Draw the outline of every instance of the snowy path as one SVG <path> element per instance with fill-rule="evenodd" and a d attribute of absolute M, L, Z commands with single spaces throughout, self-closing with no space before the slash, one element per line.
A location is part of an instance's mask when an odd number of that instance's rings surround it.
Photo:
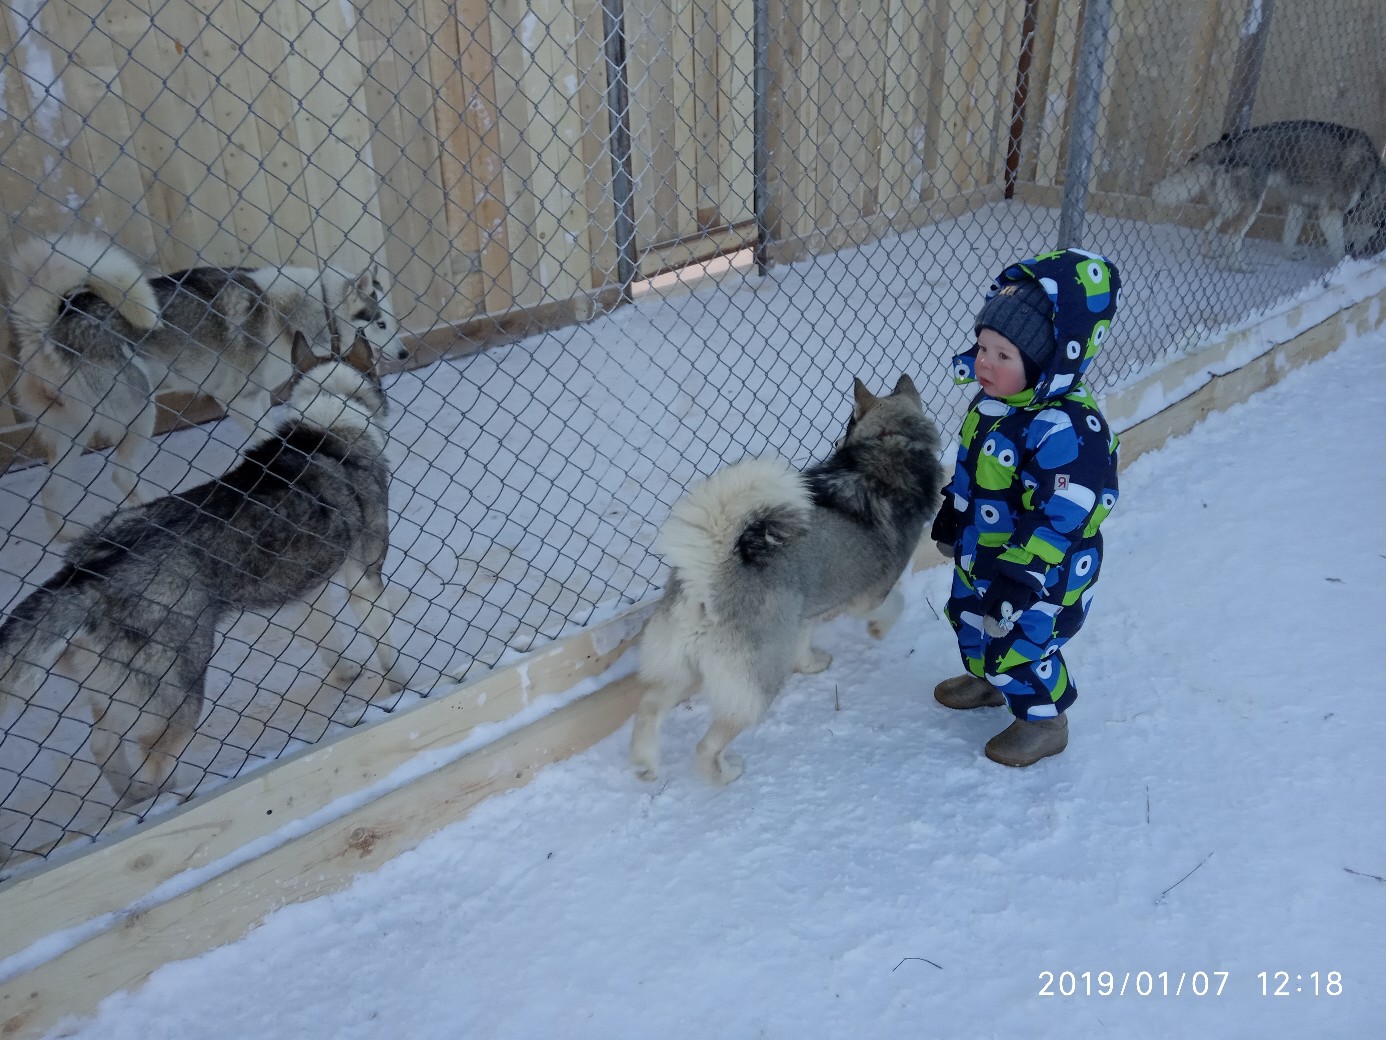
<path fill-rule="evenodd" d="M 96 1018 L 63 1035 L 97 1038 L 502 1040 L 660 1038 L 1180 1037 L 1370 1037 L 1386 1020 L 1380 937 L 1386 933 L 1386 838 L 1378 798 L 1386 768 L 1376 736 L 1383 683 L 1369 656 L 1386 602 L 1381 451 L 1386 435 L 1386 335 L 1357 341 L 1131 466 L 1108 535 L 1108 558 L 1089 628 L 1066 650 L 1080 685 L 1069 752 L 1026 771 L 1006 771 L 981 757 L 981 743 L 1004 724 L 998 710 L 953 715 L 932 702 L 930 687 L 957 669 L 950 631 L 937 617 L 948 578 L 941 566 L 912 578 L 907 616 L 879 645 L 844 620 L 819 634 L 837 660 L 822 676 L 794 678 L 764 726 L 738 740 L 748 773 L 725 791 L 699 782 L 688 757 L 705 715 L 700 704 L 675 714 L 665 732 L 666 779 L 643 786 L 623 763 L 629 726 L 584 755 L 546 770 L 529 787 L 495 799 L 341 894 L 279 911 L 243 941 L 159 971 L 139 993 L 110 998 Z M 1042 996 L 1043 974 L 1069 971 L 1093 996 Z M 1262 971 L 1273 991 L 1286 971 L 1288 997 L 1262 996 Z M 1111 971 L 1125 995 L 1097 996 Z M 1199 972 L 1208 973 L 1209 995 L 1193 995 Z"/>

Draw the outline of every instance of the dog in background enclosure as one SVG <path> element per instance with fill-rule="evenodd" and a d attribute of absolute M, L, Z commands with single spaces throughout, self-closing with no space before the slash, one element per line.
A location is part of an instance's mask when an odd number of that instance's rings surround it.
<path fill-rule="evenodd" d="M 829 458 L 800 473 L 780 459 L 753 459 L 729 466 L 696 486 L 675 505 L 659 536 L 659 548 L 672 569 L 668 587 L 641 636 L 640 675 L 650 685 L 635 715 L 630 758 L 643 779 L 655 779 L 659 770 L 658 733 L 664 714 L 704 686 L 713 722 L 695 750 L 699 770 L 712 783 L 727 784 L 742 774 L 743 762 L 725 749 L 737 735 L 760 720 L 792 669 L 813 674 L 829 667 L 831 655 L 810 645 L 813 624 L 844 611 L 866 618 L 871 634 L 881 639 L 900 616 L 904 604 L 896 584 L 939 504 L 944 475 L 939 462 L 940 437 L 909 377 L 903 375 L 890 395 L 877 398 L 856 379 L 852 417 L 839 447 Z"/>
<path fill-rule="evenodd" d="M 385 416 L 387 406 L 371 348 L 360 332 L 342 359 L 315 357 L 302 333 L 294 334 L 296 381 L 287 404 L 288 417 L 272 436 L 247 450 L 241 462 L 226 474 L 192 489 L 112 513 L 68 548 L 62 570 L 19 603 L 0 629 L 0 694 L 30 700 L 52 670 L 77 682 L 92 714 L 92 756 L 124 807 L 155 796 L 163 789 L 200 719 L 218 623 L 238 611 L 295 605 L 305 614 L 295 634 L 316 644 L 330 670 L 338 668 L 347 644 L 338 640 L 324 598 L 333 582 L 346 586 L 350 604 L 373 643 L 388 686 L 403 687 L 396 651 L 388 640 L 394 610 L 381 571 L 389 545 Z"/>
<path fill-rule="evenodd" d="M 34 239 L 19 246 L 0 275 L 6 283 L 10 330 L 15 341 L 19 373 L 14 389 L 16 402 L 32 416 L 51 473 L 40 495 L 49 521 L 61 537 L 74 537 L 81 528 L 65 519 L 56 500 L 56 476 L 71 480 L 70 469 L 85 449 L 114 446 L 114 479 L 130 504 L 143 499 L 137 492 L 139 470 L 154 433 L 157 392 L 181 390 L 208 394 L 254 434 L 272 407 L 271 392 L 291 379 L 294 334 L 303 334 L 314 351 L 337 354 L 363 330 L 379 359 L 399 360 L 406 356 L 374 266 L 352 277 L 324 268 L 199 268 L 148 278 L 129 255 L 109 241 L 87 235 L 65 235 L 52 242 Z"/>
<path fill-rule="evenodd" d="M 1248 270 L 1242 250 L 1244 237 L 1259 212 L 1268 189 L 1276 189 L 1287 205 L 1282 243 L 1287 258 L 1303 258 L 1298 241 L 1307 216 L 1312 213 L 1321 227 L 1335 261 L 1344 255 L 1367 256 L 1386 248 L 1386 167 L 1368 135 L 1361 130 L 1328 122 L 1294 120 L 1267 124 L 1229 135 L 1197 152 L 1182 169 L 1158 183 L 1152 192 L 1156 202 L 1167 207 L 1184 204 L 1203 196 L 1215 210 L 1204 230 L 1203 255 L 1219 258 L 1230 270 Z M 1217 229 L 1237 218 L 1219 249 Z"/>

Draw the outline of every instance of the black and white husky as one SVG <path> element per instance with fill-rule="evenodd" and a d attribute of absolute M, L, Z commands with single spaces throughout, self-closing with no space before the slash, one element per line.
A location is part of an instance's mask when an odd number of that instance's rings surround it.
<path fill-rule="evenodd" d="M 388 638 L 394 610 L 381 573 L 389 541 L 384 419 L 386 403 L 369 345 L 359 335 L 342 359 L 316 359 L 297 333 L 294 354 L 301 374 L 286 405 L 290 417 L 226 474 L 193 489 L 112 513 L 69 547 L 62 570 L 19 603 L 0 629 L 0 693 L 31 699 L 52 670 L 77 682 L 92 715 L 91 754 L 124 806 L 159 794 L 199 722 L 218 623 L 244 609 L 269 610 L 293 603 L 306 614 L 296 634 L 317 644 L 329 668 L 337 668 L 346 641 L 338 641 L 325 603 L 329 582 L 344 585 L 351 605 L 374 644 L 387 683 L 402 687 L 397 655 Z"/>
<path fill-rule="evenodd" d="M 876 398 L 856 379 L 853 416 L 835 454 L 801 473 L 781 459 L 754 459 L 728 466 L 693 488 L 673 509 L 659 536 L 659 547 L 672 570 L 668 585 L 640 639 L 640 676 L 649 684 L 635 715 L 630 757 L 642 779 L 655 779 L 659 770 L 658 734 L 663 715 L 703 686 L 711 708 L 712 724 L 695 751 L 698 768 L 709 781 L 725 785 L 742 774 L 742 760 L 725 749 L 739 733 L 758 722 L 792 670 L 813 674 L 829 667 L 831 655 L 810 645 L 814 624 L 845 610 L 865 618 L 872 635 L 883 638 L 904 607 L 897 583 L 939 501 L 943 481 L 937 428 L 926 415 L 910 377 L 903 375 L 890 395 Z"/>
<path fill-rule="evenodd" d="M 293 337 L 300 333 L 318 354 L 335 353 L 364 331 L 378 359 L 400 360 L 405 354 L 374 267 L 350 277 L 328 269 L 290 267 L 254 269 L 205 267 L 148 278 L 134 259 L 111 242 L 89 235 L 66 235 L 53 242 L 37 239 L 21 244 L 0 274 L 7 286 L 9 318 L 20 370 L 14 389 L 17 403 L 34 417 L 44 459 L 53 470 L 40 495 L 49 521 L 62 537 L 74 537 L 82 528 L 65 520 L 57 498 L 57 485 L 72 482 L 71 467 L 85 449 L 114 446 L 114 479 L 129 503 L 141 501 L 136 480 L 155 428 L 155 395 L 172 389 L 207 394 L 251 431 L 257 431 L 272 407 L 271 392 L 291 378 Z"/>

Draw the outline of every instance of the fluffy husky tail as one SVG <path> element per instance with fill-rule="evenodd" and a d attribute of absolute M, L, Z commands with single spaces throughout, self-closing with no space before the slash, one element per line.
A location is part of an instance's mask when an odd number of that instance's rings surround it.
<path fill-rule="evenodd" d="M 812 500 L 800 473 L 779 459 L 752 459 L 724 468 L 694 488 L 674 506 L 659 536 L 657 547 L 681 580 L 691 598 L 711 607 L 716 589 L 748 568 L 762 569 L 785 545 L 805 535 L 811 522 Z"/>
<path fill-rule="evenodd" d="M 152 330 L 159 321 L 159 306 L 152 288 L 133 258 L 112 243 L 91 236 L 65 235 L 53 242 L 36 238 L 20 245 L 11 260 L 11 269 L 7 274 L 12 291 L 10 313 L 17 330 L 35 337 L 44 335 L 60 313 L 64 299 L 83 288 L 99 296 L 137 330 Z"/>
<path fill-rule="evenodd" d="M 1155 185 L 1152 192 L 1153 199 L 1158 205 L 1173 206 L 1185 204 L 1205 195 L 1211 190 L 1216 172 L 1214 166 L 1208 165 L 1201 155 L 1193 158 L 1183 168 L 1167 177 Z"/>

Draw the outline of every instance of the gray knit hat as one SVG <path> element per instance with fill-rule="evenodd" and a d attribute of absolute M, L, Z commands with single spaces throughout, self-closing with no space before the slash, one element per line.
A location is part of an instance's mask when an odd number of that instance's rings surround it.
<path fill-rule="evenodd" d="M 1053 320 L 1053 304 L 1044 288 L 1034 279 L 1005 283 L 998 292 L 986 301 L 976 317 L 975 331 L 990 327 L 1015 344 L 1023 358 L 1028 384 L 1033 385 L 1053 357 L 1057 346 Z"/>

